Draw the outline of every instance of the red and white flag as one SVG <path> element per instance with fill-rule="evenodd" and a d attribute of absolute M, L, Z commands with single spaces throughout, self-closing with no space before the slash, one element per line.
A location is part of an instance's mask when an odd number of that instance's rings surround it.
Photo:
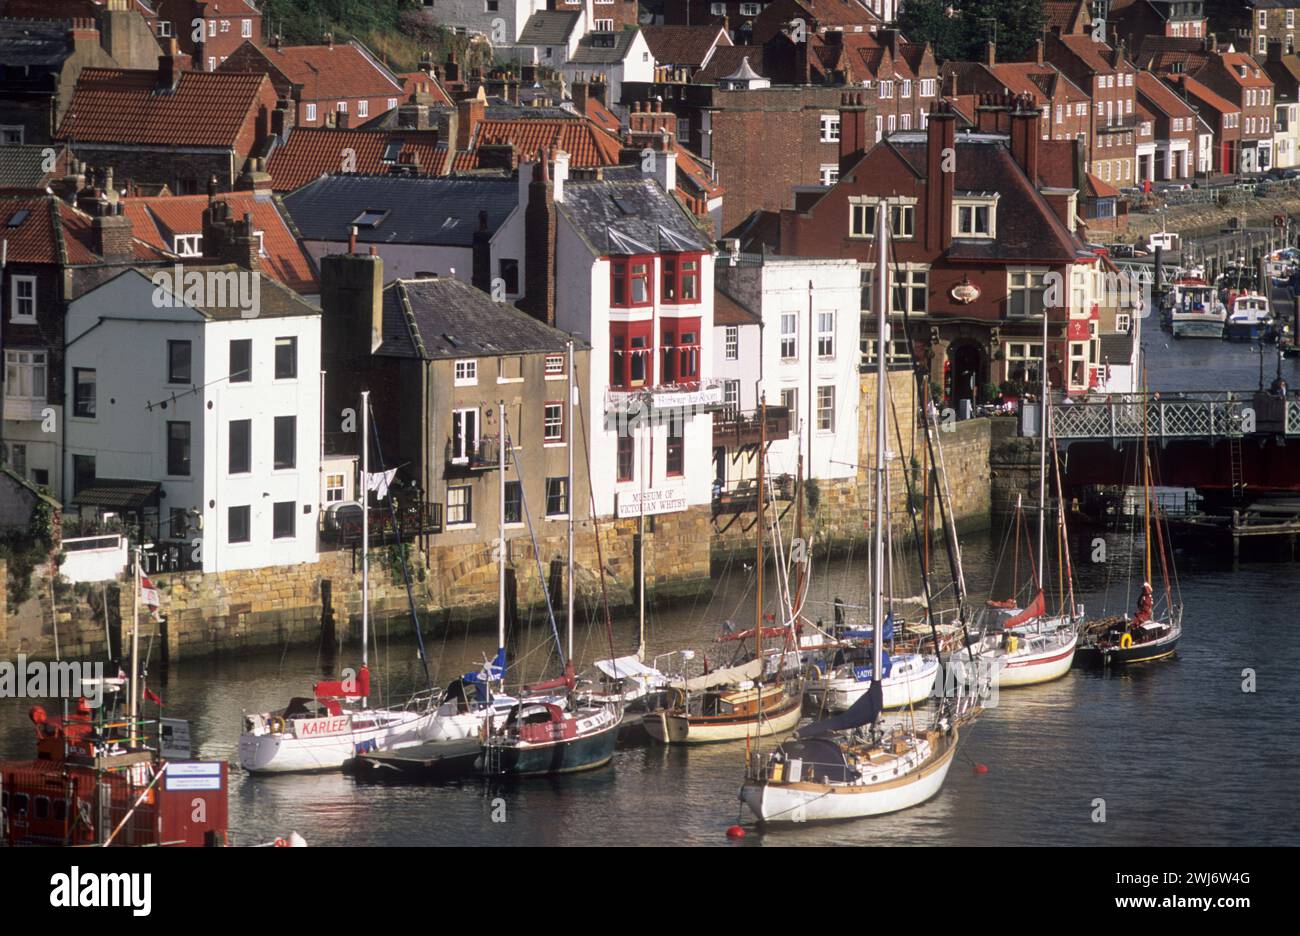
<path fill-rule="evenodd" d="M 148 607 L 156 617 L 159 612 L 160 604 L 159 594 L 157 589 L 148 577 L 141 571 L 139 587 L 140 587 L 140 596 L 142 603 Z"/>

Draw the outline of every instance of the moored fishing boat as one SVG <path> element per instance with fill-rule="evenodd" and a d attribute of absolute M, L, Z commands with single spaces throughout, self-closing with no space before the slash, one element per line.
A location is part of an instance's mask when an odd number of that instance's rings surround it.
<path fill-rule="evenodd" d="M 1222 338 L 1227 314 L 1226 307 L 1218 298 L 1213 287 L 1202 279 L 1189 277 L 1176 280 L 1170 289 L 1169 308 L 1170 327 L 1175 338 Z"/>
<path fill-rule="evenodd" d="M 1230 341 L 1254 341 L 1263 340 L 1272 336 L 1273 319 L 1270 310 L 1268 299 L 1256 291 L 1229 295 L 1229 312 L 1225 327 L 1224 336 Z"/>

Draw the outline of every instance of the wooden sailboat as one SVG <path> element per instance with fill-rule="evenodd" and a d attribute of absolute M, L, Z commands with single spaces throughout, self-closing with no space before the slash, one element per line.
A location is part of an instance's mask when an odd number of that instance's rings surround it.
<path fill-rule="evenodd" d="M 709 743 L 782 733 L 794 727 L 801 718 L 802 698 L 798 683 L 784 681 L 778 671 L 775 682 L 764 684 L 763 613 L 764 532 L 765 515 L 766 398 L 760 402 L 760 440 L 757 457 L 756 584 L 756 618 L 754 632 L 755 658 L 740 666 L 727 668 L 670 683 L 668 705 L 645 715 L 643 723 L 650 738 L 663 743 Z"/>
<path fill-rule="evenodd" d="M 1152 496 L 1153 482 L 1149 442 L 1145 430 L 1147 415 L 1143 413 L 1142 479 L 1144 510 L 1144 579 L 1135 614 L 1099 620 L 1085 629 L 1078 654 L 1079 664 L 1086 666 L 1111 666 L 1155 661 L 1173 656 L 1181 636 L 1182 606 L 1171 587 L 1170 574 L 1173 558 L 1168 538 Z M 1153 538 L 1156 553 L 1159 557 L 1164 588 L 1164 601 L 1158 609 L 1151 582 L 1153 578 Z"/>
<path fill-rule="evenodd" d="M 246 715 L 238 746 L 240 766 L 251 773 L 315 772 L 341 769 L 361 753 L 416 744 L 422 740 L 436 716 L 433 692 L 417 693 L 401 706 L 379 708 L 369 706 L 370 678 L 368 663 L 369 621 L 369 511 L 367 490 L 363 495 L 361 666 L 354 677 L 338 681 L 319 681 L 313 688 L 313 696 L 295 698 L 283 709 Z M 362 391 L 362 488 L 366 488 L 369 475 L 369 391 Z"/>
<path fill-rule="evenodd" d="M 799 822 L 864 817 L 895 812 L 924 802 L 939 793 L 956 752 L 958 733 L 953 700 L 944 699 L 931 726 L 921 731 L 899 724 L 887 730 L 876 725 L 883 707 L 883 681 L 877 678 L 849 710 L 800 729 L 794 738 L 766 754 L 755 752 L 749 760 L 747 777 L 739 793 L 743 803 L 761 822 Z M 885 552 L 883 528 L 886 522 L 884 497 L 887 382 L 883 349 L 889 347 L 884 297 L 888 296 L 887 249 L 887 205 L 882 201 L 877 210 L 878 340 L 876 414 L 875 502 L 872 588 L 873 622 L 873 674 L 883 674 Z"/>

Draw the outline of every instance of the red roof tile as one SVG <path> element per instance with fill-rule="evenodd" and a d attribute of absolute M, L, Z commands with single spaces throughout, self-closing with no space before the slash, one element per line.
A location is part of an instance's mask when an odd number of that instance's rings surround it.
<path fill-rule="evenodd" d="M 57 137 L 75 143 L 100 142 L 186 146 L 236 147 L 257 116 L 260 104 L 275 107 L 275 95 L 267 76 L 237 73 L 181 72 L 174 92 L 163 92 L 158 89 L 158 73 L 154 70 L 87 68 L 81 72 Z"/>
<path fill-rule="evenodd" d="M 472 144 L 474 148 L 484 145 L 512 143 L 517 154 L 536 153 L 539 148 L 545 147 L 559 149 L 569 154 L 572 167 L 588 167 L 614 165 L 619 162 L 620 143 L 586 119 L 537 119 L 527 118 L 515 120 L 484 120 L 477 126 Z"/>
<path fill-rule="evenodd" d="M 435 104 L 442 104 L 454 106 L 454 102 L 442 86 L 439 80 L 422 71 L 403 73 L 398 76 L 403 82 L 405 99 L 409 99 L 411 95 L 421 91 L 432 96 Z"/>
<path fill-rule="evenodd" d="M 103 260 L 93 249 L 93 218 L 51 194 L 36 195 L 0 196 L 0 222 L 4 227 L 8 261 L 13 263 L 88 265 L 98 264 Z M 134 242 L 135 259 L 141 261 L 166 259 L 155 247 L 138 238 Z M 27 214 L 17 223 L 13 222 L 24 210 Z"/>
<path fill-rule="evenodd" d="M 262 232 L 261 271 L 298 293 L 313 294 L 320 290 L 315 268 L 305 247 L 293 232 L 275 199 L 265 194 L 242 191 L 222 194 L 216 197 L 229 205 L 232 217 L 240 218 L 251 212 L 254 230 Z M 124 198 L 124 210 L 131 219 L 137 235 L 161 250 L 173 251 L 175 235 L 203 233 L 202 216 L 209 203 L 208 195 Z"/>
<path fill-rule="evenodd" d="M 693 26 L 672 25 L 668 26 L 642 26 L 642 32 L 656 63 L 663 65 L 703 67 L 716 45 L 728 46 L 733 45 L 725 30 L 719 26 L 701 25 Z"/>
<path fill-rule="evenodd" d="M 383 160 L 391 142 L 401 141 L 403 145 L 397 161 L 412 157 L 419 163 L 419 175 L 443 175 L 446 158 L 446 146 L 438 147 L 437 130 L 398 130 L 372 131 L 348 129 L 297 127 L 290 132 L 288 140 L 273 152 L 267 168 L 276 191 L 291 191 L 324 174 L 344 171 L 344 152 L 350 149 L 355 155 L 355 172 L 366 174 L 387 173 L 392 163 Z"/>
<path fill-rule="evenodd" d="M 346 44 L 268 47 L 261 50 L 265 57 L 291 81 L 302 86 L 302 100 L 343 99 L 376 96 L 397 97 L 405 93 L 402 82 L 358 43 L 353 41 Z"/>
<path fill-rule="evenodd" d="M 1139 94 L 1153 106 L 1169 116 L 1181 117 L 1194 115 L 1194 108 L 1154 75 L 1144 71 L 1137 74 L 1137 87 Z"/>

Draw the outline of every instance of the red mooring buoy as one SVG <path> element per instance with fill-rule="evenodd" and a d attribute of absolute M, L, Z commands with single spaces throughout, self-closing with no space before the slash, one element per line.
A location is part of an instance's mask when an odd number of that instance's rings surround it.
<path fill-rule="evenodd" d="M 989 771 L 988 766 L 982 763 L 976 763 L 974 767 L 974 773 L 977 775 L 986 775 Z"/>
<path fill-rule="evenodd" d="M 727 829 L 726 834 L 728 838 L 735 839 L 739 839 L 744 837 L 746 833 L 743 827 L 737 825 L 733 825 Z"/>

